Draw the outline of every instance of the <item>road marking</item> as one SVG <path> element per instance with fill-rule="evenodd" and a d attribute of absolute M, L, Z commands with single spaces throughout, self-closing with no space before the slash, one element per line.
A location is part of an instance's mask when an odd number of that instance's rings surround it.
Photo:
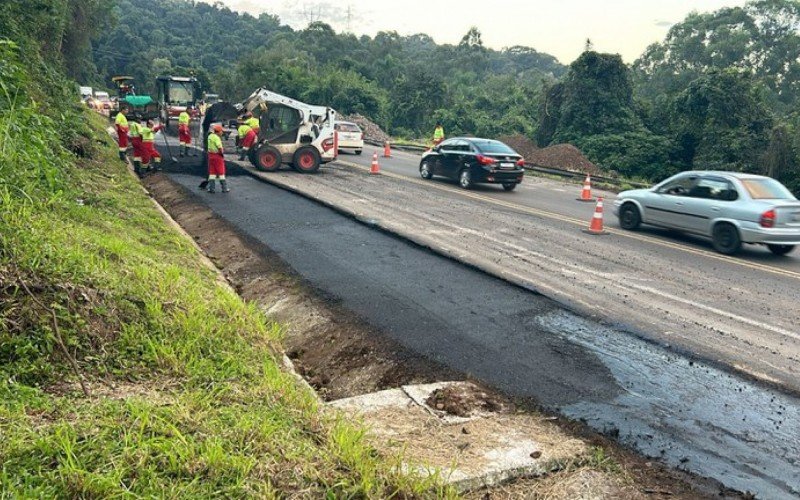
<path fill-rule="evenodd" d="M 569 223 L 583 227 L 588 227 L 589 221 L 581 220 L 546 210 L 530 207 L 496 199 L 483 195 L 443 185 L 433 182 L 408 177 L 383 170 L 381 175 L 466 197 L 486 202 L 514 210 L 555 220 Z M 608 232 L 615 235 L 701 256 L 736 265 L 800 280 L 800 272 L 791 271 L 753 262 L 749 262 L 712 252 L 689 247 L 643 235 L 611 228 L 605 228 Z M 369 168 L 349 161 L 337 160 L 338 164 L 368 172 Z"/>

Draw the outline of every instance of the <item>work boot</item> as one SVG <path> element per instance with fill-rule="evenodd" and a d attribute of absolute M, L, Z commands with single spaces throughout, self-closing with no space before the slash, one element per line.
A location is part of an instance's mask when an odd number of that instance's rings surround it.
<path fill-rule="evenodd" d="M 134 166 L 134 171 L 137 175 L 141 177 L 142 173 L 141 168 L 141 162 L 139 161 L 134 160 L 133 164 Z"/>
<path fill-rule="evenodd" d="M 125 152 L 123 151 L 119 151 L 119 157 L 121 161 L 125 162 L 127 161 L 127 157 Z"/>
<path fill-rule="evenodd" d="M 227 193 L 231 191 L 230 190 L 227 186 L 227 184 L 226 180 L 220 180 L 221 190 L 223 193 Z"/>
<path fill-rule="evenodd" d="M 210 193 L 215 193 L 215 180 L 209 180 L 207 191 Z"/>

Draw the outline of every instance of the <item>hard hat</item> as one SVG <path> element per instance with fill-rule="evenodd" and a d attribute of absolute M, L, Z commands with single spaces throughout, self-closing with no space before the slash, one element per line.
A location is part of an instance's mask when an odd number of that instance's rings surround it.
<path fill-rule="evenodd" d="M 222 132 L 223 130 L 223 128 L 221 124 L 214 124 L 212 128 L 213 132 L 218 133 Z"/>

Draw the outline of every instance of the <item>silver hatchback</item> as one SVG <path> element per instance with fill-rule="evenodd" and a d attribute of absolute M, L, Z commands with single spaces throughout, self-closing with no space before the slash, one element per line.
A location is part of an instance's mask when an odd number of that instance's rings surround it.
<path fill-rule="evenodd" d="M 618 216 L 621 228 L 635 230 L 643 223 L 695 234 L 710 238 L 715 249 L 723 254 L 733 254 L 740 250 L 743 243 L 764 244 L 776 255 L 788 255 L 800 242 L 800 203 L 787 188 L 775 179 L 757 175 L 731 172 L 711 171 L 691 171 L 678 174 L 649 189 L 628 190 L 620 193 L 614 203 L 614 213 Z"/>

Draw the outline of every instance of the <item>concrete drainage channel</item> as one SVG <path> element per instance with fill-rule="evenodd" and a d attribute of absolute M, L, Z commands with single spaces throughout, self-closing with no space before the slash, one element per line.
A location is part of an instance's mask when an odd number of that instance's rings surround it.
<path fill-rule="evenodd" d="M 792 497 L 800 491 L 798 428 L 798 400 L 737 378 L 709 366 L 686 360 L 667 350 L 633 339 L 628 335 L 572 315 L 551 304 L 532 314 L 519 314 L 508 323 L 494 325 L 497 335 L 511 337 L 521 335 L 515 348 L 524 351 L 535 347 L 530 334 L 556 342 L 557 349 L 564 349 L 599 365 L 601 375 L 597 389 L 561 401 L 547 397 L 537 398 L 543 388 L 516 370 L 515 363 L 508 363 L 506 376 L 495 371 L 474 370 L 476 361 L 429 350 L 437 346 L 416 344 L 401 337 L 403 333 L 369 316 L 370 311 L 349 303 L 348 292 L 326 282 L 313 284 L 382 329 L 412 352 L 423 352 L 450 367 L 462 363 L 481 380 L 502 389 L 508 395 L 536 398 L 571 418 L 581 420 L 649 456 L 659 457 L 673 466 L 717 479 L 730 487 L 771 498 Z M 297 228 L 307 237 L 315 228 L 326 234 L 306 240 L 308 245 L 320 245 L 319 238 L 335 253 L 339 248 L 326 240 L 332 233 L 319 228 L 336 224 L 335 232 L 349 244 L 374 237 L 350 226 L 356 222 L 333 222 L 328 215 L 310 225 L 297 211 L 291 222 L 273 220 L 275 208 L 294 210 L 298 201 L 289 201 L 288 195 L 240 176 L 235 184 L 237 198 L 204 200 L 214 212 L 254 238 L 275 241 L 276 237 L 298 238 Z M 385 413 L 398 405 L 414 405 L 434 419 L 440 418 L 415 400 L 402 402 L 402 395 L 395 393 L 384 406 L 363 402 Z M 296 249 L 271 245 L 278 255 L 303 274 L 306 256 L 297 256 Z M 529 464 L 516 463 L 520 474 L 536 474 L 537 463 L 530 454 L 541 450 L 529 442 Z M 198 178 L 175 173 L 172 179 L 192 190 Z M 494 469 L 475 467 L 472 478 L 503 476 Z M 364 273 L 379 272 L 382 265 L 396 265 L 402 256 L 372 265 Z M 492 284 L 510 296 L 527 293 L 509 285 Z M 520 456 L 521 449 L 505 448 L 510 456 Z M 252 235 L 253 226 L 272 228 Z M 506 452 L 494 450 L 480 455 L 499 456 Z M 254 208 L 252 213 L 240 214 L 246 208 L 236 200 Z M 453 470 L 449 476 L 454 480 L 465 480 Z M 414 254 L 421 260 L 442 258 Z M 302 371 L 303 356 L 296 360 Z M 490 357 L 495 354 L 488 350 L 481 355 Z M 397 250 L 399 242 L 386 245 Z M 443 380 L 435 375 L 426 381 Z M 300 211 L 326 209 L 307 207 Z M 424 253 L 422 249 L 402 250 Z M 357 248 L 351 258 L 359 258 Z M 464 273 L 478 272 L 467 268 Z"/>

